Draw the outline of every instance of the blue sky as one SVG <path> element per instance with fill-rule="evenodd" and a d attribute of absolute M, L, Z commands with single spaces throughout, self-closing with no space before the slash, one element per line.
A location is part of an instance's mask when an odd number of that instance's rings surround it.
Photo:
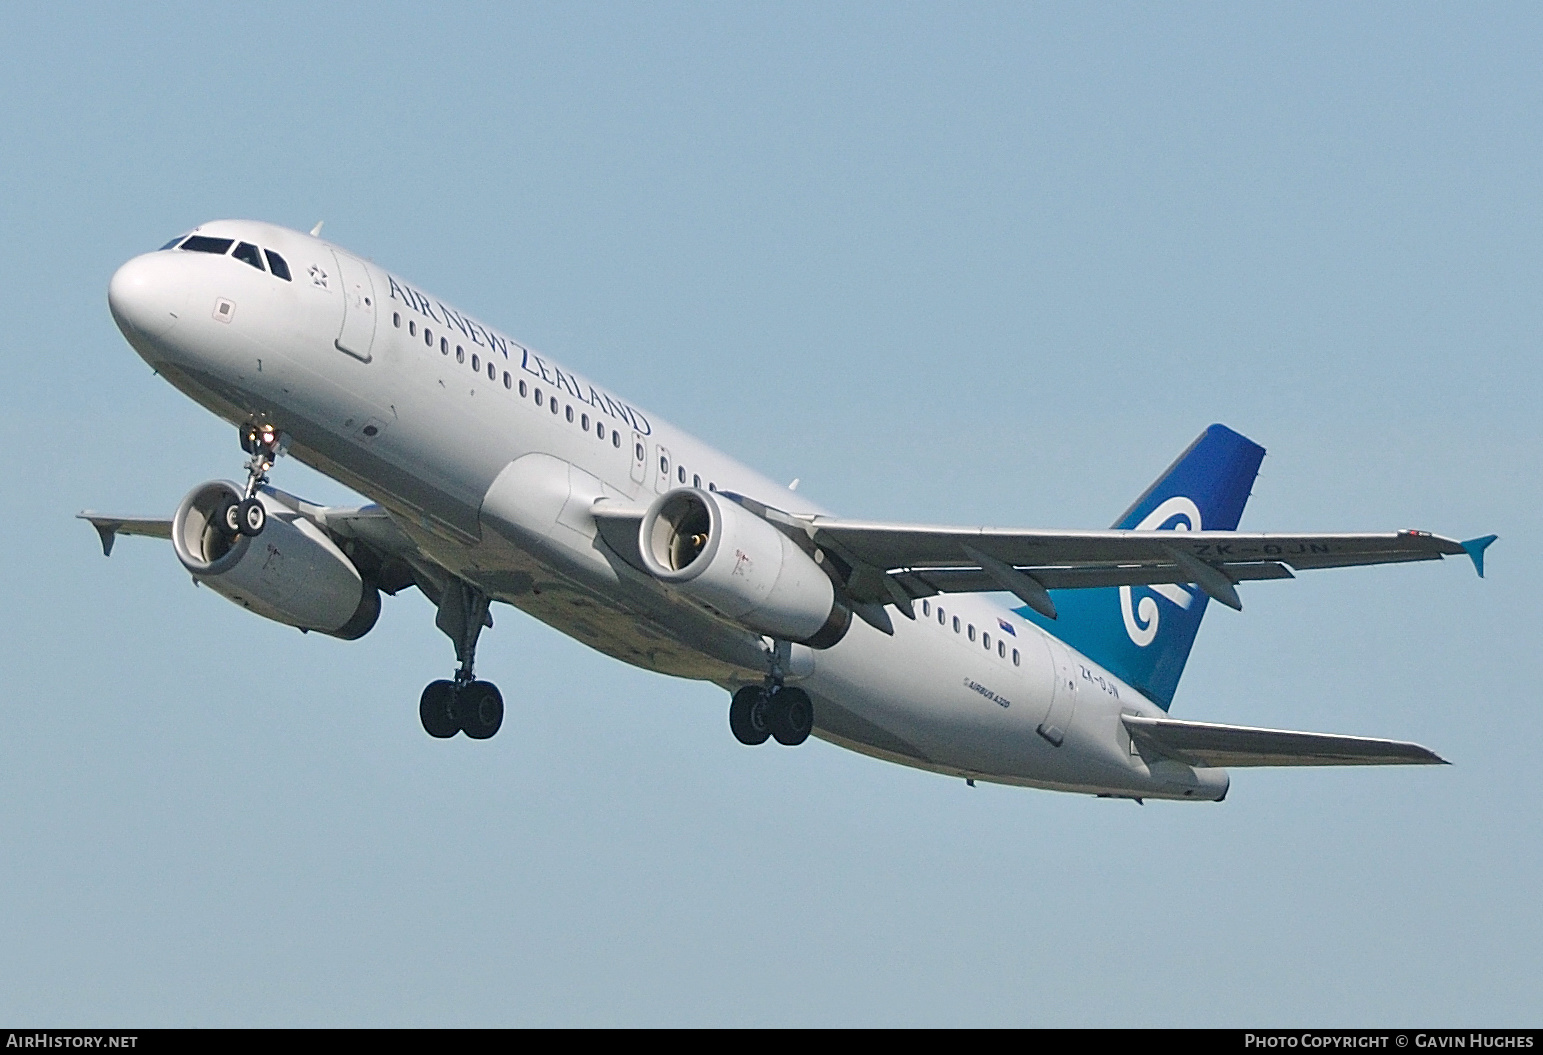
<path fill-rule="evenodd" d="M 0 76 L 0 302 L 10 339 L 0 361 L 0 534 L 8 555 L 0 623 L 0 1019 L 42 1024 L 1534 1024 L 1542 981 L 1540 791 L 1529 737 L 1537 708 L 1540 456 L 1540 15 L 1529 5 L 1052 6 L 1000 5 L 313 5 L 254 9 L 21 4 L 8 8 Z M 104 291 L 115 266 L 200 221 L 254 217 L 326 234 L 842 512 L 865 517 L 1052 527 L 1105 527 L 1204 425 L 1222 420 L 1269 449 L 1244 528 L 1500 533 L 1484 582 L 1459 563 L 1317 574 L 1245 587 L 1242 615 L 1213 607 L 1173 706 L 1178 716 L 1419 740 L 1455 763 L 1443 768 L 1237 772 L 1224 805 L 1132 804 L 962 783 L 875 762 L 814 741 L 797 751 L 747 750 L 729 737 L 722 691 L 628 669 L 503 608 L 478 657 L 511 706 L 496 740 L 433 742 L 417 727 L 416 695 L 453 662 L 426 600 L 403 593 L 368 638 L 347 644 L 261 622 L 190 582 L 164 544 L 129 539 L 105 562 L 80 508 L 164 514 L 196 483 L 239 471 L 234 432 L 154 378 L 112 327 Z M 275 482 L 320 501 L 348 492 L 290 461 Z"/>

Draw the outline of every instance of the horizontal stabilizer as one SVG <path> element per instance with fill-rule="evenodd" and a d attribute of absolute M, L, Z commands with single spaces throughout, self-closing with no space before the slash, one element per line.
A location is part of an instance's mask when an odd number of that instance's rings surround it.
<path fill-rule="evenodd" d="M 106 516 L 87 511 L 78 514 L 78 518 L 88 520 L 97 531 L 100 536 L 105 556 L 110 556 L 116 535 L 134 535 L 171 539 L 172 521 L 168 518 L 143 518 Z"/>
<path fill-rule="evenodd" d="M 1127 715 L 1120 716 L 1139 747 L 1149 748 L 1192 765 L 1211 767 L 1230 767 L 1423 764 L 1447 764 L 1445 760 L 1423 746 L 1405 742 L 1332 734 L 1266 729 Z"/>

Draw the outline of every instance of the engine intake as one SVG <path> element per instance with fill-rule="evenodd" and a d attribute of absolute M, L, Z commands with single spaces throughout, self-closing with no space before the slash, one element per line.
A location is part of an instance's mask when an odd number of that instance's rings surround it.
<path fill-rule="evenodd" d="M 642 520 L 639 539 L 640 556 L 651 574 L 684 594 L 763 635 L 825 649 L 839 642 L 850 626 L 851 612 L 838 601 L 832 581 L 815 560 L 772 524 L 719 494 L 692 488 L 677 488 L 656 499 Z"/>
<path fill-rule="evenodd" d="M 182 501 L 172 521 L 172 543 L 179 560 L 197 581 L 245 608 L 277 622 L 350 640 L 364 636 L 378 620 L 381 604 L 378 588 L 364 579 L 355 565 L 318 526 L 265 493 L 257 495 L 270 515 L 260 536 L 231 535 L 218 520 L 225 503 L 243 496 L 234 484 L 227 481 L 212 481 L 195 487 Z"/>

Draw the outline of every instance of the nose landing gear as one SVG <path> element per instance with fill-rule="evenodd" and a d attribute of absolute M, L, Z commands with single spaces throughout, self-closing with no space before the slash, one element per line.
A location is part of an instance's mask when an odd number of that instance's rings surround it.
<path fill-rule="evenodd" d="M 450 738 L 462 731 L 471 739 L 488 739 L 498 732 L 504 716 L 503 698 L 494 683 L 476 680 L 473 673 L 476 643 L 482 629 L 490 624 L 487 595 L 459 579 L 450 581 L 442 593 L 436 624 L 454 643 L 459 666 L 452 680 L 437 680 L 427 685 L 420 699 L 420 719 L 426 732 L 436 738 Z"/>
<path fill-rule="evenodd" d="M 245 467 L 249 476 L 241 499 L 231 498 L 218 513 L 218 521 L 231 536 L 242 535 L 255 537 L 261 534 L 266 525 L 266 510 L 257 494 L 258 488 L 268 482 L 268 472 L 287 446 L 287 439 L 273 425 L 248 422 L 239 429 L 241 446 L 250 457 Z"/>

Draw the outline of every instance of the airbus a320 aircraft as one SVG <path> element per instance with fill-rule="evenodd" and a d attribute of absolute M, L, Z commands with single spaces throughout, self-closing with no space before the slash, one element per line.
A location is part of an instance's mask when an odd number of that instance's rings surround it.
<path fill-rule="evenodd" d="M 415 586 L 437 607 L 436 625 L 453 643 L 459 669 L 422 691 L 419 719 L 431 737 L 491 738 L 505 718 L 500 691 L 474 676 L 475 650 L 494 601 L 511 605 L 608 655 L 655 672 L 712 682 L 730 691 L 729 727 L 740 743 L 798 745 L 811 735 L 871 756 L 955 777 L 1125 798 L 1222 800 L 1230 784 L 1224 766 L 1441 763 L 1428 748 L 1396 741 L 1180 721 L 1167 711 L 1209 600 L 1239 609 L 1238 582 L 1293 577 L 1293 571 L 1469 556 L 1479 573 L 1490 536 L 1461 543 L 1425 532 L 1279 535 L 1235 531 L 1265 450 L 1222 425 L 1211 425 L 1106 532 L 918 526 L 842 519 L 397 276 L 315 236 L 259 222 L 214 221 L 124 264 L 110 280 L 110 311 L 132 348 L 179 391 L 236 426 L 248 459 L 244 484 L 216 480 L 193 487 L 169 519 L 87 514 L 109 556 L 116 535 L 165 537 L 193 579 L 262 617 L 352 641 L 377 622 L 382 597 Z M 373 500 L 358 508 L 319 507 L 269 485 L 269 472 L 286 452 Z"/>

